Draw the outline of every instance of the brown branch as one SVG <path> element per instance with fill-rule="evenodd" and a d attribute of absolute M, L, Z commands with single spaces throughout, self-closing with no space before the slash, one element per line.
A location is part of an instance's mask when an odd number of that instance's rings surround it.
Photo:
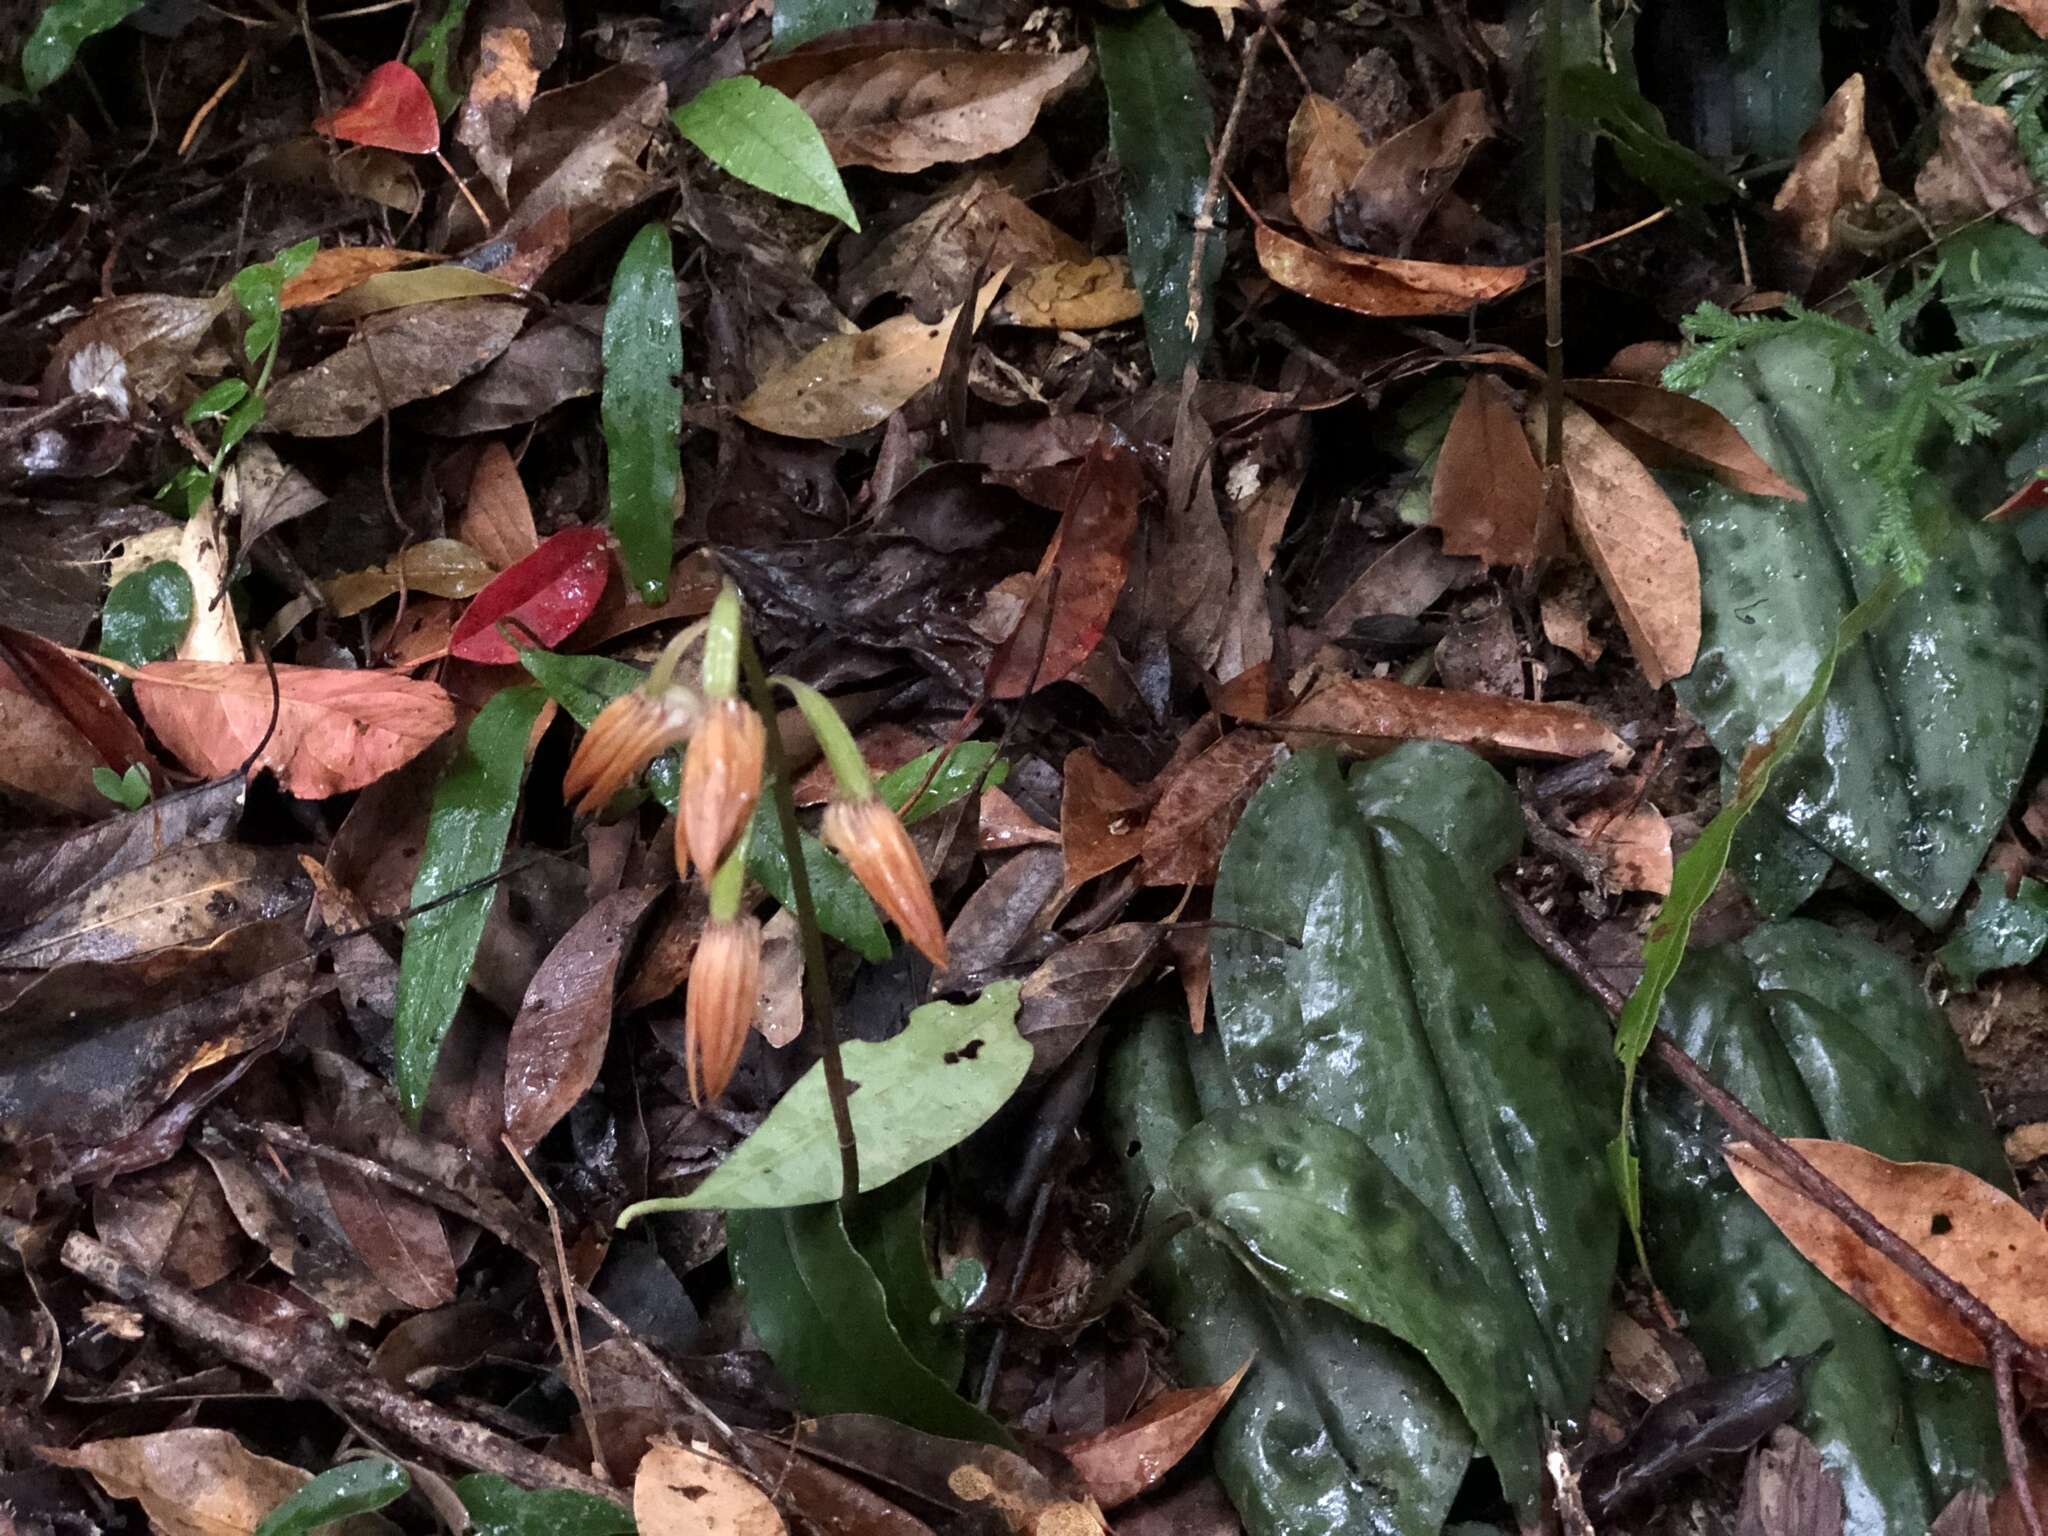
<path fill-rule="evenodd" d="M 1951 1309 L 1977 1335 L 1987 1351 L 1998 1399 L 2001 1433 L 2010 1476 L 2029 1536 L 2045 1536 L 2027 1472 L 2026 1451 L 2020 1436 L 2012 1379 L 2016 1363 L 2048 1380 L 2048 1349 L 2025 1341 L 1999 1314 L 1882 1222 L 1781 1137 L 1721 1085 L 1667 1033 L 1655 1031 L 1647 1053 L 1812 1202 L 1820 1206 Z M 1502 882 L 1502 893 L 1524 931 L 1617 1017 L 1627 999 L 1533 905 Z"/>
<path fill-rule="evenodd" d="M 1210 236 L 1215 227 L 1215 217 L 1226 167 L 1246 102 L 1260 52 L 1272 28 L 1273 18 L 1270 13 L 1263 16 L 1256 31 L 1246 41 L 1239 81 L 1221 133 L 1214 148 L 1209 176 L 1195 217 L 1188 276 L 1188 306 L 1185 324 L 1191 343 L 1200 339 L 1204 296 L 1201 275 Z"/>
<path fill-rule="evenodd" d="M 87 1235 L 75 1232 L 66 1239 L 61 1254 L 63 1264 L 90 1283 L 130 1304 L 234 1363 L 268 1378 L 288 1397 L 315 1397 L 342 1414 L 360 1417 L 459 1465 L 499 1474 L 523 1486 L 564 1488 L 630 1508 L 626 1493 L 391 1385 L 308 1327 L 288 1336 L 249 1324 L 165 1280 L 148 1275 Z"/>

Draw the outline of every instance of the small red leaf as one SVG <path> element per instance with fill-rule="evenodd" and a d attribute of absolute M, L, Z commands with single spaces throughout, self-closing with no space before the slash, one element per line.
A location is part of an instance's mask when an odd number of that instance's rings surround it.
<path fill-rule="evenodd" d="M 418 154 L 430 154 L 439 150 L 440 124 L 430 92 L 418 75 L 403 62 L 392 60 L 376 67 L 362 82 L 353 98 L 338 111 L 315 120 L 316 131 L 347 142 Z"/>
<path fill-rule="evenodd" d="M 496 628 L 505 622 L 522 641 L 527 630 L 543 645 L 553 646 L 578 628 L 595 608 L 607 585 L 611 563 L 604 530 L 578 526 L 546 538 L 533 552 L 497 576 L 477 594 L 453 630 L 448 652 L 459 659 L 488 664 L 516 663 L 519 651 Z"/>

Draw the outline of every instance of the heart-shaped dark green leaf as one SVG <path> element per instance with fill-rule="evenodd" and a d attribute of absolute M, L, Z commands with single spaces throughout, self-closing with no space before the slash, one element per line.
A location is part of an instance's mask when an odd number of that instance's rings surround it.
<path fill-rule="evenodd" d="M 610 522 L 628 578 L 643 603 L 663 602 L 673 556 L 673 532 L 681 486 L 680 452 L 682 347 L 671 242 L 665 225 L 650 222 L 633 238 L 615 272 L 602 333 L 603 380 L 601 418 L 607 451 Z"/>
<path fill-rule="evenodd" d="M 470 1536 L 634 1536 L 635 1525 L 629 1511 L 606 1500 L 567 1489 L 523 1489 L 497 1473 L 474 1473 L 457 1480 L 455 1490 L 471 1519 Z"/>
<path fill-rule="evenodd" d="M 1213 1229 L 1227 1234 L 1257 1272 L 1293 1297 L 1322 1301 L 1395 1335 L 1418 1350 L 1452 1391 L 1496 1466 L 1505 1492 L 1516 1504 L 1533 1508 L 1540 1490 L 1538 1422 L 1527 1410 L 1528 1395 L 1519 1354 L 1522 1343 L 1483 1275 L 1431 1210 L 1400 1182 L 1361 1137 L 1334 1125 L 1271 1104 L 1210 1116 L 1182 1139 L 1172 1159 L 1170 1178 L 1176 1195 Z"/>
<path fill-rule="evenodd" d="M 1173 1238 L 1150 1263 L 1144 1276 L 1147 1300 L 1178 1330 L 1177 1351 L 1188 1380 L 1219 1380 L 1251 1357 L 1253 1366 L 1211 1433 L 1216 1469 L 1252 1536 L 1325 1536 L 1333 1530 L 1369 1536 L 1431 1536 L 1440 1529 L 1472 1455 L 1472 1435 L 1449 1392 L 1419 1355 L 1395 1337 L 1318 1301 L 1291 1301 L 1255 1278 L 1223 1244 L 1202 1231 Z M 1194 1037 L 1184 1013 L 1155 1012 L 1124 1034 L 1107 1059 L 1103 1099 L 1105 1138 L 1122 1160 L 1131 1197 L 1156 1223 L 1181 1208 L 1166 1179 L 1171 1155 L 1205 1113 L 1228 1112 L 1238 1105 L 1213 1031 Z"/>
<path fill-rule="evenodd" d="M 1750 1369 L 1833 1342 L 1810 1377 L 1803 1427 L 1843 1478 L 1850 1536 L 1923 1536 L 1953 1495 L 1972 1482 L 1995 1485 L 2002 1459 L 1987 1376 L 1939 1359 L 1891 1333 L 1804 1260 L 1735 1184 L 1720 1155 L 1727 1136 L 1720 1122 L 1665 1079 L 1645 1076 L 1638 1089 L 1647 1238 L 1655 1279 L 1688 1318 L 1688 1331 L 1718 1372 Z M 2003 1157 L 1953 1033 L 1900 959 L 1866 941 L 1797 918 L 1758 929 L 1742 944 L 1691 956 L 1668 993 L 1665 1020 L 1680 1044 L 1782 1136 L 1828 1137 L 1854 1143 L 1896 1160 L 1953 1162 L 2010 1189 Z"/>
<path fill-rule="evenodd" d="M 272 1510 L 257 1527 L 256 1536 L 301 1536 L 351 1516 L 372 1512 L 390 1504 L 410 1489 L 410 1478 L 404 1467 L 384 1458 L 367 1458 L 346 1462 L 317 1475 Z"/>
<path fill-rule="evenodd" d="M 1821 714 L 1772 784 L 1771 803 L 1808 837 L 1926 921 L 1938 922 L 1958 901 L 2002 818 L 2040 730 L 2048 657 L 2041 598 L 2007 533 L 1958 515 L 1938 474 L 1919 480 L 1917 514 L 1942 541 L 1926 581 L 1902 595 L 1891 615 L 1842 660 Z M 1884 572 L 1863 558 L 1879 536 L 1879 501 L 1845 447 L 1848 413 L 1871 410 L 1836 391 L 1833 358 L 1809 340 L 1790 336 L 1767 341 L 1730 358 L 1700 395 L 1737 424 L 1753 446 L 1809 496 L 1803 505 L 1751 496 L 1715 484 L 1690 487 L 1684 504 L 1702 568 L 1703 636 L 1697 664 L 1676 689 L 1726 759 L 1736 760 L 1791 712 L 1845 613 L 1879 584 Z"/>
<path fill-rule="evenodd" d="M 435 790 L 424 848 L 411 894 L 412 907 L 428 907 L 410 920 L 401 955 L 395 1015 L 396 1078 L 402 1106 L 415 1121 L 424 1105 L 438 1055 L 459 1006 L 496 892 L 492 885 L 451 895 L 495 874 L 501 864 L 523 781 L 527 743 L 548 696 L 537 686 L 504 689 L 488 701 L 469 726 L 462 748 Z"/>
<path fill-rule="evenodd" d="M 1616 1117 L 1618 1081 L 1604 1024 L 1594 1007 L 1504 916 L 1488 878 L 1511 847 L 1493 818 L 1461 819 L 1450 787 L 1493 772 L 1456 748 L 1399 751 L 1346 779 L 1327 752 L 1300 755 L 1271 777 L 1253 800 L 1226 850 L 1216 890 L 1212 991 L 1229 1073 L 1245 1103 L 1281 1105 L 1358 1134 L 1444 1227 L 1484 1277 L 1528 1384 L 1527 1412 L 1565 1421 L 1583 1412 L 1597 1367 L 1615 1255 L 1616 1203 L 1599 1169 Z"/>

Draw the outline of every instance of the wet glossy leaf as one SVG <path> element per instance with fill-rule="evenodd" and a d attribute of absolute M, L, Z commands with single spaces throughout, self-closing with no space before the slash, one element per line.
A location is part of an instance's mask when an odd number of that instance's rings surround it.
<path fill-rule="evenodd" d="M 1709 205 L 1727 200 L 1736 191 L 1732 183 L 1709 163 L 1670 137 L 1661 114 L 1631 82 L 1610 71 L 1604 63 L 1568 64 L 1563 72 L 1560 101 L 1565 116 L 1576 125 L 1607 139 L 1626 171 L 1665 200 L 1678 204 Z"/>
<path fill-rule="evenodd" d="M 1202 357 L 1215 327 L 1209 294 L 1221 270 L 1226 243 L 1219 229 L 1206 242 L 1201 270 L 1192 273 L 1196 219 L 1201 215 L 1208 177 L 1214 122 L 1206 88 L 1186 36 L 1165 6 L 1154 5 L 1130 15 L 1097 14 L 1095 31 L 1100 67 L 1108 97 L 1110 142 L 1120 169 L 1125 225 L 1134 284 L 1143 295 L 1146 336 L 1156 377 L 1177 383 L 1186 365 Z M 1211 215 L 1217 224 L 1225 223 L 1225 200 L 1221 198 Z M 1200 335 L 1188 331 L 1189 314 L 1199 308 Z"/>
<path fill-rule="evenodd" d="M 43 7 L 33 29 L 21 46 L 20 65 L 30 94 L 38 93 L 70 68 L 79 47 L 92 37 L 115 26 L 141 8 L 145 0 L 52 0 Z"/>
<path fill-rule="evenodd" d="M 326 596 L 337 617 L 352 617 L 386 598 L 403 593 L 421 593 L 450 598 L 466 597 L 481 591 L 492 579 L 491 569 L 478 552 L 455 539 L 430 539 L 410 546 L 378 567 L 341 574 L 326 583 Z"/>
<path fill-rule="evenodd" d="M 1452 1390 L 1513 1503 L 1530 1508 L 1539 1495 L 1539 1414 L 1532 1412 L 1520 1366 L 1529 1331 L 1499 1304 L 1488 1278 L 1437 1213 L 1405 1184 L 1362 1137 L 1331 1123 L 1273 1104 L 1210 1115 L 1181 1139 L 1169 1176 L 1175 1193 L 1210 1229 L 1224 1235 L 1260 1276 L 1295 1298 L 1325 1302 L 1413 1346 Z"/>
<path fill-rule="evenodd" d="M 1527 1372 L 1519 1387 L 1523 1417 L 1569 1418 L 1583 1410 L 1599 1358 L 1617 1214 L 1611 1193 L 1589 1177 L 1613 1124 L 1607 1032 L 1591 1004 L 1506 921 L 1486 881 L 1474 878 L 1475 848 L 1448 857 L 1439 844 L 1484 832 L 1444 827 L 1442 788 L 1390 799 L 1371 764 L 1346 782 L 1328 753 L 1300 755 L 1266 782 L 1237 827 L 1218 878 L 1214 914 L 1224 926 L 1211 938 L 1217 1027 L 1234 1084 L 1249 1105 L 1277 1105 L 1361 1136 L 1416 1201 L 1439 1222 L 1481 1279 L 1494 1325 Z M 1436 775 L 1450 785 L 1485 771 L 1438 751 Z M 1326 1071 L 1300 1070 L 1309 1040 Z M 1498 1136 L 1500 1124 L 1526 1126 L 1526 1135 Z M 1483 1442 L 1507 1443 L 1482 1427 Z"/>
<path fill-rule="evenodd" d="M 543 541 L 534 551 L 497 576 L 472 601 L 453 629 L 449 649 L 454 657 L 487 664 L 509 664 L 535 642 L 549 647 L 568 637 L 594 610 L 609 578 L 611 560 L 606 535 L 602 529 L 582 527 L 562 530 Z M 498 631 L 501 623 L 512 633 L 513 640 Z"/>
<path fill-rule="evenodd" d="M 1890 616 L 1844 657 L 1815 725 L 1771 788 L 1770 803 L 1811 838 L 1926 922 L 1937 922 L 1956 904 L 2000 821 L 2040 729 L 2048 663 L 2041 602 L 2005 530 L 1968 522 L 1955 510 L 1941 475 L 1931 472 L 1916 480 L 1916 512 L 1943 542 L 1933 577 L 1901 595 Z M 1851 465 L 1843 433 L 1845 413 L 1872 408 L 1845 402 L 1832 388 L 1833 361 L 1807 342 L 1766 343 L 1720 370 L 1702 394 L 1808 494 L 1802 505 L 1752 497 L 1718 486 L 1694 488 L 1682 503 L 1703 571 L 1704 625 L 1699 662 L 1678 693 L 1726 759 L 1738 760 L 1792 711 L 1846 612 L 1878 587 L 1884 573 L 1862 558 L 1879 533 L 1880 508 L 1866 477 Z M 1888 742 L 1886 750 L 1840 751 L 1829 743 Z"/>
<path fill-rule="evenodd" d="M 1886 1330 L 1803 1259 L 1736 1185 L 1720 1156 L 1728 1134 L 1717 1119 L 1667 1081 L 1644 1079 L 1638 1091 L 1646 1233 L 1654 1275 L 1689 1321 L 1689 1331 L 1716 1370 L 1755 1369 L 1833 1341 L 1810 1377 L 1807 1410 L 1797 1423 L 1844 1479 L 1849 1529 L 1872 1536 L 1920 1536 L 1956 1491 L 1973 1482 L 1992 1485 L 2001 1460 L 1987 1376 L 1940 1360 Z M 1796 918 L 1759 929 L 1740 945 L 1697 953 L 1671 987 L 1663 1017 L 1680 1045 L 1781 1135 L 1848 1139 L 1890 1158 L 1952 1161 L 2007 1189 L 2003 1156 L 1953 1032 L 1900 960 L 1866 941 Z"/>
<path fill-rule="evenodd" d="M 812 118 L 789 97 L 749 76 L 736 76 L 715 82 L 670 115 L 679 133 L 730 174 L 778 197 L 832 215 L 858 234 L 861 227 L 829 149 Z"/>
<path fill-rule="evenodd" d="M 883 1043 L 849 1042 L 844 1049 L 847 1074 L 862 1086 L 850 1101 L 863 1190 L 875 1190 L 954 1146 L 988 1120 L 1022 1081 L 1031 1059 L 1030 1048 L 1017 1032 L 1018 983 L 994 984 L 970 1004 L 929 1003 L 913 1011 L 904 1030 Z M 691 1195 L 628 1209 L 628 1218 L 645 1209 L 767 1210 L 836 1199 L 842 1191 L 835 1127 L 820 1062 L 787 1092 L 757 1129 Z"/>
<path fill-rule="evenodd" d="M 779 1370 L 795 1384 L 806 1409 L 820 1413 L 874 1413 L 931 1433 L 1006 1447 L 1013 1443 L 1001 1425 L 959 1395 L 912 1352 L 894 1326 L 883 1285 L 850 1238 L 838 1203 L 822 1203 L 783 1209 L 731 1211 L 726 1216 L 728 1256 L 751 1326 Z"/>
<path fill-rule="evenodd" d="M 678 382 L 683 364 L 671 242 L 665 225 L 651 222 L 636 235 L 615 271 L 603 332 L 604 378 L 602 416 L 608 461 L 610 521 L 628 577 L 643 603 L 663 602 L 673 555 L 673 529 L 681 495 L 680 440 L 682 397 Z"/>
<path fill-rule="evenodd" d="M 343 1463 L 316 1476 L 268 1514 L 256 1529 L 256 1536 L 303 1536 L 346 1517 L 380 1510 L 406 1493 L 412 1484 L 403 1466 L 387 1459 L 372 1457 Z"/>
<path fill-rule="evenodd" d="M 140 666 L 173 653 L 191 621 L 194 594 L 189 577 L 176 561 L 158 561 L 119 580 L 110 591 L 101 622 L 99 653 L 132 666 Z"/>
<path fill-rule="evenodd" d="M 454 54 L 460 43 L 470 0 L 442 0 L 438 15 L 423 28 L 416 43 L 405 62 L 425 78 L 436 113 L 444 117 L 454 109 L 460 97 L 450 78 Z"/>
<path fill-rule="evenodd" d="M 2048 944 L 2048 885 L 2027 876 L 2019 879 L 2015 894 L 2008 895 L 2005 877 L 1994 870 L 1979 876 L 1977 904 L 1938 953 L 1943 965 L 1963 990 L 1973 989 L 1984 972 L 2030 964 Z"/>
<path fill-rule="evenodd" d="M 891 1321 L 911 1352 L 946 1385 L 957 1387 L 966 1362 L 967 1333 L 952 1320 L 961 1307 L 955 1292 L 933 1269 L 924 1225 L 928 1169 L 921 1167 L 840 1207 L 850 1240 L 879 1281 L 887 1298 Z"/>
<path fill-rule="evenodd" d="M 435 790 L 425 844 L 411 892 L 410 906 L 441 903 L 411 918 L 401 955 L 394 1042 L 400 1102 L 416 1121 L 425 1102 L 440 1049 L 460 1004 L 496 892 L 491 884 L 469 892 L 465 888 L 496 873 L 502 861 L 523 778 L 528 741 L 548 696 L 537 687 L 518 687 L 496 693 L 470 724 L 462 749 Z"/>
<path fill-rule="evenodd" d="M 778 54 L 787 52 L 824 35 L 873 21 L 876 0 L 783 0 L 777 6 L 773 17 L 770 53 Z"/>
<path fill-rule="evenodd" d="M 158 661 L 139 669 L 134 680 L 137 704 L 163 743 L 186 765 L 210 777 L 235 772 L 256 753 L 250 772 L 271 768 L 285 792 L 310 800 L 361 788 L 412 759 L 451 728 L 455 711 L 447 693 L 435 684 L 390 672 L 239 663 Z"/>
<path fill-rule="evenodd" d="M 634 1536 L 635 1524 L 630 1512 L 610 1501 L 567 1489 L 523 1489 L 498 1474 L 474 1473 L 455 1481 L 455 1490 L 470 1516 L 472 1536 Z"/>

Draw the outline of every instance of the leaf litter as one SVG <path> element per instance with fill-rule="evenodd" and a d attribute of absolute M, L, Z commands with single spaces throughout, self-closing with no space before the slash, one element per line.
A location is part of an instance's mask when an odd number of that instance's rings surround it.
<path fill-rule="evenodd" d="M 2043 1263 L 2036 1147 L 2035 983 L 2048 865 L 2033 802 L 2047 663 L 2039 486 L 2047 56 L 2037 6 L 1956 4 L 1870 23 L 1809 5 L 1696 19 L 1663 2 L 1566 27 L 1558 100 L 1546 101 L 1539 39 L 1481 18 L 1161 0 L 1073 9 L 798 3 L 631 16 L 524 0 L 257 18 L 50 0 L 0 86 L 10 227 L 0 426 L 0 874 L 0 1221 L 24 1365 L 0 1477 L 25 1529 L 475 1529 L 1225 1531 L 1511 1531 L 1551 1500 L 1617 1531 L 2037 1532 L 2010 1479 L 2000 1413 L 2027 1434 L 2048 1347 L 2028 1279 Z M 711 818 L 680 764 L 713 700 L 765 710 L 762 782 Z M 1644 976 L 1617 1049 L 1647 1058 L 1622 1114 L 1596 1010 Z M 1671 1075 L 1691 1059 L 1788 1144 L 1736 1127 Z M 609 750 L 603 802 L 574 813 L 560 788 L 572 755 Z M 706 870 L 675 858 L 677 813 L 738 833 Z M 1610 1344 L 1647 1323 L 1672 1369 L 1652 1379 Z M 1545 121 L 1558 127 L 1559 228 L 1545 230 Z M 1848 1222 L 1862 1212 L 1907 1241 L 1888 1259 Z"/>

